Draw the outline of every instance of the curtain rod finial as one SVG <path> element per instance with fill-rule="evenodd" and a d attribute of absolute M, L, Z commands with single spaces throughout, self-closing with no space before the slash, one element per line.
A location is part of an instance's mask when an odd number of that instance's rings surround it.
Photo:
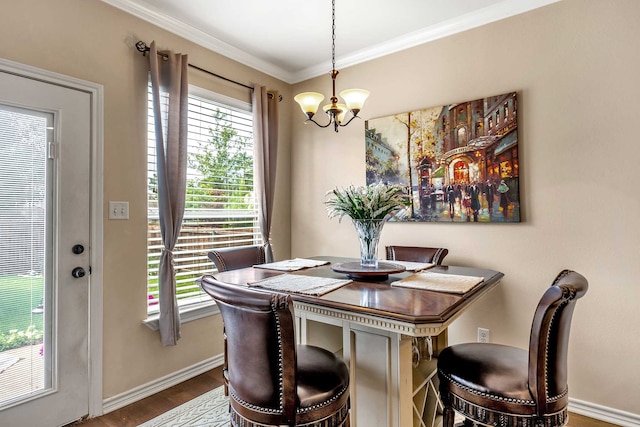
<path fill-rule="evenodd" d="M 147 54 L 145 53 L 150 51 L 150 47 L 147 46 L 145 42 L 141 41 L 138 41 L 135 45 L 135 46 L 138 51 L 143 53 L 143 55 L 145 55 Z"/>

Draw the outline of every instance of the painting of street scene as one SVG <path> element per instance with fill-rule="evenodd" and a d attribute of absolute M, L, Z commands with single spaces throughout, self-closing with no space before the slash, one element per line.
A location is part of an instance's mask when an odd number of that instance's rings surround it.
<path fill-rule="evenodd" d="M 396 216 L 392 221 L 511 223 L 520 221 L 519 173 L 517 123 L 517 98 L 514 92 L 481 99 L 371 119 L 365 122 L 366 162 L 366 183 L 371 184 L 379 182 L 403 187 L 407 195 L 407 208 Z"/>

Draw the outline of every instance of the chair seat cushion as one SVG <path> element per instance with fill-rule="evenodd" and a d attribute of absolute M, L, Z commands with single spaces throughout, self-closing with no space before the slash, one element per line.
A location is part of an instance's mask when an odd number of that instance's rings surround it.
<path fill-rule="evenodd" d="M 309 408 L 326 405 L 334 401 L 342 399 L 348 389 L 349 381 L 349 372 L 345 363 L 328 350 L 313 346 L 299 345 L 297 349 L 297 390 L 299 401 L 299 408 L 303 411 Z"/>
<path fill-rule="evenodd" d="M 535 403 L 528 387 L 528 352 L 518 348 L 496 344 L 470 343 L 451 346 L 443 350 L 438 357 L 438 371 L 442 388 L 472 403 L 486 405 L 487 401 L 492 402 L 491 408 L 520 414 L 535 413 Z"/>

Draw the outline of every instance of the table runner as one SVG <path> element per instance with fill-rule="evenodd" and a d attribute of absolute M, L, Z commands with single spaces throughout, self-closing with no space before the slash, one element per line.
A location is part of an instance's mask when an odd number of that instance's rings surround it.
<path fill-rule="evenodd" d="M 251 287 L 255 286 L 286 293 L 296 293 L 309 295 L 320 296 L 330 292 L 352 282 L 351 280 L 326 278 L 322 277 L 305 276 L 289 274 L 283 274 L 278 276 L 270 277 L 259 281 L 248 283 Z"/>
<path fill-rule="evenodd" d="M 401 280 L 392 282 L 390 286 L 404 287 L 442 292 L 462 294 L 467 292 L 485 279 L 482 277 L 457 275 L 428 272 L 419 272 Z"/>

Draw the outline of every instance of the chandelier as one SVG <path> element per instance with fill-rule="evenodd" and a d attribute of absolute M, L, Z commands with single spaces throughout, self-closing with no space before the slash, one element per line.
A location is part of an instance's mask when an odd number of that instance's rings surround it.
<path fill-rule="evenodd" d="M 305 92 L 297 95 L 293 98 L 300 106 L 303 112 L 307 117 L 305 123 L 311 121 L 320 127 L 325 128 L 333 124 L 335 132 L 338 132 L 339 127 L 347 126 L 357 116 L 370 92 L 362 89 L 348 89 L 340 92 L 340 96 L 345 102 L 340 104 L 336 92 L 336 78 L 339 72 L 336 70 L 335 61 L 335 0 L 332 0 L 332 69 L 330 73 L 332 81 L 332 96 L 330 99 L 331 103 L 323 106 L 323 109 L 329 117 L 329 122 L 323 126 L 312 118 L 317 111 L 321 102 L 324 100 L 324 95 L 316 92 Z M 348 111 L 352 112 L 352 117 L 345 123 L 343 123 Z"/>

